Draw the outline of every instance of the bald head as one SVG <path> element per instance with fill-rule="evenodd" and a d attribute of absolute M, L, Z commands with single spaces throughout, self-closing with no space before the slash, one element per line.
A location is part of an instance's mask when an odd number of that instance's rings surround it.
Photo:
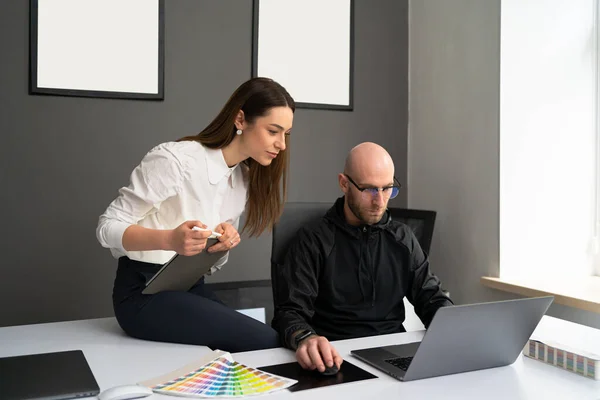
<path fill-rule="evenodd" d="M 353 225 L 370 224 L 378 223 L 384 215 L 388 202 L 391 197 L 394 180 L 394 164 L 389 154 L 383 147 L 371 142 L 366 142 L 358 145 L 351 150 L 346 159 L 344 173 L 338 175 L 338 180 L 341 190 L 345 193 L 344 210 L 344 215 L 347 222 Z M 378 190 L 367 190 L 377 188 Z"/>
<path fill-rule="evenodd" d="M 394 164 L 392 159 L 388 152 L 381 146 L 375 143 L 369 142 L 364 142 L 354 147 L 349 153 L 346 159 L 344 170 L 344 174 L 351 176 L 354 180 L 359 181 L 380 180 L 380 179 L 392 181 L 394 173 Z"/>

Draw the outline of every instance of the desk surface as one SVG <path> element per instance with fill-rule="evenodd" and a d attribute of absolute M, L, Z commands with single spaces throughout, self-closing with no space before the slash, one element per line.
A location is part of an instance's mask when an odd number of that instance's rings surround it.
<path fill-rule="evenodd" d="M 352 349 L 418 341 L 422 338 L 424 331 L 411 332 L 335 342 L 336 347 L 346 360 L 374 374 L 380 378 L 293 393 L 285 391 L 259 398 L 280 399 L 311 399 L 315 397 L 331 399 L 362 399 L 371 398 L 398 399 L 495 399 L 581 399 L 600 400 L 600 381 L 595 381 L 521 356 L 510 366 L 428 379 L 409 382 L 400 382 L 357 360 L 349 354 Z M 0 328 L 0 357 L 82 348 L 102 391 L 116 385 L 133 383 L 157 376 L 175 369 L 195 360 L 210 350 L 206 347 L 144 341 L 131 338 L 122 333 L 114 318 L 98 319 Z M 571 333 L 570 338 L 578 343 L 586 342 L 592 345 L 600 344 L 600 331 L 551 317 L 545 316 L 533 335 L 559 340 Z M 293 361 L 295 356 L 291 351 L 280 348 L 268 350 L 232 354 L 235 360 L 253 367 Z M 171 399 L 175 397 L 155 395 L 147 399 Z"/>

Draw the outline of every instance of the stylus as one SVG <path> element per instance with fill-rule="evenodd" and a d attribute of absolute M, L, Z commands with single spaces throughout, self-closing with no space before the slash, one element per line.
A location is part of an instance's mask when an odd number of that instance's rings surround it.
<path fill-rule="evenodd" d="M 192 230 L 199 231 L 207 231 L 212 232 L 212 236 L 217 237 L 219 237 L 223 235 L 217 232 L 212 231 L 208 229 L 199 227 L 198 226 L 194 226 L 192 229 Z"/>

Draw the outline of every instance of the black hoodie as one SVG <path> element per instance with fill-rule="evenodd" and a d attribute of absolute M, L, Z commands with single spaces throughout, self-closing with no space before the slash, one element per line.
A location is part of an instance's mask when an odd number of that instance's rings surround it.
<path fill-rule="evenodd" d="M 311 329 L 330 340 L 337 340 L 374 335 L 404 332 L 403 322 L 405 318 L 403 298 L 407 297 L 424 325 L 428 326 L 438 308 L 454 304 L 442 291 L 439 279 L 430 272 L 428 259 L 408 225 L 393 220 L 387 210 L 379 224 L 354 226 L 347 223 L 344 216 L 344 197 L 340 197 L 322 219 L 316 223 L 301 228 L 293 244 L 288 251 L 283 265 L 274 265 L 272 275 L 275 309 L 272 325 L 279 332 L 286 347 L 292 348 L 291 335 L 298 330 Z"/>

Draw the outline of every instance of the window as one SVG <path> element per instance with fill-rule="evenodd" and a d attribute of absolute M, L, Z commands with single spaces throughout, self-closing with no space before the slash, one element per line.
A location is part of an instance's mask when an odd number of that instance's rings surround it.
<path fill-rule="evenodd" d="M 501 40 L 500 181 L 500 277 L 509 279 L 539 277 L 568 278 L 600 274 L 600 188 L 599 75 L 598 0 L 565 1 L 561 0 L 503 0 L 502 5 Z"/>
<path fill-rule="evenodd" d="M 595 201 L 595 215 L 594 238 L 593 246 L 594 258 L 594 269 L 595 275 L 600 276 L 600 0 L 595 0 L 595 29 L 594 33 L 595 45 L 595 81 L 596 85 L 595 100 L 595 115 L 596 151 L 596 161 L 595 178 L 596 182 Z"/>

